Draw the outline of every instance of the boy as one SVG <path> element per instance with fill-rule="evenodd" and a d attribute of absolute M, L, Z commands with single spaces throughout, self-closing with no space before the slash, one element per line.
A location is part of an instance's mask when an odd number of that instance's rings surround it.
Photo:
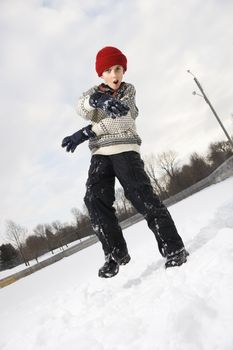
<path fill-rule="evenodd" d="M 73 152 L 79 143 L 89 139 L 89 145 L 92 155 L 88 178 L 86 185 L 87 190 L 84 200 L 88 210 L 93 228 L 102 244 L 105 257 L 105 263 L 99 270 L 99 277 L 112 277 L 118 273 L 120 265 L 126 264 L 131 260 L 126 243 L 116 217 L 113 205 L 115 199 L 114 194 L 115 177 L 117 177 L 123 188 L 126 196 L 137 210 L 147 220 L 148 226 L 153 232 L 157 241 L 159 250 L 162 256 L 166 258 L 165 267 L 178 266 L 186 262 L 188 254 L 168 210 L 153 191 L 149 178 L 144 169 L 144 165 L 140 155 L 140 148 L 141 140 L 136 131 L 135 120 L 139 114 L 135 102 L 135 87 L 131 84 L 122 82 L 123 76 L 127 69 L 127 58 L 119 49 L 112 47 L 105 47 L 96 54 L 96 73 L 105 81 L 101 85 L 93 87 L 81 96 L 76 107 L 77 113 L 86 119 L 91 121 L 91 124 L 63 140 L 62 146 L 67 147 L 67 151 Z"/>

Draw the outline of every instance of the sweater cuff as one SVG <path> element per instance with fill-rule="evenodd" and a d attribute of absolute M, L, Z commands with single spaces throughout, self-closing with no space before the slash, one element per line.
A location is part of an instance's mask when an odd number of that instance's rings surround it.
<path fill-rule="evenodd" d="M 86 111 L 90 112 L 88 111 L 93 111 L 95 108 L 90 105 L 89 102 L 90 97 L 88 94 L 83 100 L 83 106 L 86 110 Z"/>

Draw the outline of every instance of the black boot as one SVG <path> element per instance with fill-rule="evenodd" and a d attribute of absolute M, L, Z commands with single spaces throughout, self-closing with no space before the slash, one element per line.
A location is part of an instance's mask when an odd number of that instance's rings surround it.
<path fill-rule="evenodd" d="M 106 256 L 106 261 L 104 265 L 99 269 L 98 276 L 104 278 L 109 278 L 114 276 L 118 273 L 119 269 L 119 264 L 115 261 L 112 258 L 110 254 Z"/>
<path fill-rule="evenodd" d="M 131 259 L 130 255 L 128 253 L 127 247 L 124 249 L 122 249 L 114 248 L 111 255 L 114 260 L 115 261 L 120 265 L 126 265 Z"/>
<path fill-rule="evenodd" d="M 181 250 L 174 252 L 176 253 L 169 254 L 166 256 L 167 260 L 165 264 L 165 268 L 173 267 L 182 265 L 184 263 L 187 261 L 187 256 L 190 254 L 184 249 L 186 248 L 182 248 Z"/>

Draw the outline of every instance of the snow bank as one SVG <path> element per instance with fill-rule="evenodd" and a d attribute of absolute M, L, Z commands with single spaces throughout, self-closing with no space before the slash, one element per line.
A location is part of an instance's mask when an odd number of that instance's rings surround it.
<path fill-rule="evenodd" d="M 182 201 L 170 208 L 173 217 L 190 253 L 189 262 L 181 267 L 165 270 L 164 261 L 159 255 L 153 235 L 143 221 L 129 228 L 124 231 L 132 259 L 128 265 L 121 267 L 119 275 L 107 280 L 97 278 L 97 269 L 104 261 L 99 243 L 23 279 L 5 288 L 0 291 L 1 325 L 0 350 L 77 350 L 211 350 L 233 350 L 232 326 L 233 322 L 233 215 L 233 177 L 221 183 L 212 186 Z"/>

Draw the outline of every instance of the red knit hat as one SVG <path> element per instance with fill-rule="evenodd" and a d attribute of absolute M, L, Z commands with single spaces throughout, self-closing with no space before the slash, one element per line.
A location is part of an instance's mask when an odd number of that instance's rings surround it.
<path fill-rule="evenodd" d="M 125 55 L 118 49 L 114 47 L 108 46 L 102 49 L 97 53 L 96 58 L 96 71 L 99 77 L 100 76 L 101 76 L 104 71 L 112 66 L 117 65 L 121 65 L 126 72 L 127 68 L 127 59 Z"/>

